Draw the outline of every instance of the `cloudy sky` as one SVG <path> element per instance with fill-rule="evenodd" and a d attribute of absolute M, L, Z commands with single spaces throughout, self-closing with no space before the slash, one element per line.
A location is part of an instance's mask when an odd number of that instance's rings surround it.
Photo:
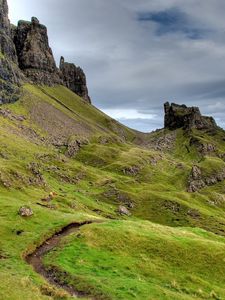
<path fill-rule="evenodd" d="M 50 43 L 58 63 L 61 54 L 68 61 L 81 66 L 85 71 L 87 76 L 90 94 L 94 105 L 130 127 L 143 131 L 149 131 L 163 126 L 163 103 L 167 101 L 199 106 L 204 114 L 213 115 L 221 127 L 225 127 L 225 0 L 220 0 L 55 0 L 8 0 L 10 12 L 10 20 L 16 24 L 19 18 L 28 20 L 33 16 L 38 17 L 42 23 L 48 26 Z"/>

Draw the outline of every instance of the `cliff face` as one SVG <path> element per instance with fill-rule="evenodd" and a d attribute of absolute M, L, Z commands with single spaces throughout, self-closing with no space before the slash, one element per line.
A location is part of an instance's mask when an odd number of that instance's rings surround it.
<path fill-rule="evenodd" d="M 49 85 L 60 84 L 61 82 L 58 69 L 57 69 L 51 48 L 49 46 L 47 31 L 47 29 L 44 25 L 40 24 L 38 19 L 33 17 L 31 22 L 21 21 L 18 23 L 18 27 L 15 31 L 14 40 L 17 52 L 18 60 L 20 68 L 28 78 L 37 84 L 44 84 Z"/>
<path fill-rule="evenodd" d="M 86 83 L 86 78 L 85 74 L 81 68 L 77 67 L 73 64 L 65 63 L 61 60 L 60 69 L 57 68 L 53 54 L 49 44 L 47 30 L 45 26 L 41 24 L 37 18 L 33 17 L 30 22 L 24 21 L 19 21 L 17 26 L 12 26 L 9 21 L 7 0 L 0 0 L 0 104 L 16 101 L 18 99 L 19 85 L 25 81 L 29 81 L 35 84 L 46 85 L 51 86 L 59 84 L 63 84 L 64 85 L 80 96 L 86 101 L 91 103 Z"/>
<path fill-rule="evenodd" d="M 17 57 L 15 47 L 11 35 L 11 26 L 8 17 L 8 6 L 6 0 L 0 0 L 0 103 L 6 103 L 16 101 L 18 98 L 18 90 L 17 86 L 19 85 L 21 79 L 21 75 L 17 63 Z"/>
<path fill-rule="evenodd" d="M 198 107 L 188 107 L 185 105 L 180 105 L 172 103 L 171 106 L 168 102 L 164 104 L 165 115 L 164 126 L 164 127 L 169 129 L 172 130 L 180 128 L 187 129 L 193 128 L 200 129 L 208 129 L 217 127 L 215 120 L 211 117 L 202 116 Z"/>
<path fill-rule="evenodd" d="M 86 77 L 84 71 L 79 67 L 77 67 L 73 64 L 65 62 L 64 58 L 62 57 L 61 56 L 60 63 L 60 72 L 61 70 L 63 84 L 68 88 L 74 92 L 88 102 L 91 103 L 91 100 L 88 94 L 88 90 L 86 81 Z"/>
<path fill-rule="evenodd" d="M 15 46 L 11 37 L 11 27 L 10 22 L 8 18 L 8 8 L 7 1 L 5 0 L 0 0 L 0 50 L 2 54 L 7 56 L 10 60 L 16 63 L 17 62 L 17 58 L 15 48 Z"/>

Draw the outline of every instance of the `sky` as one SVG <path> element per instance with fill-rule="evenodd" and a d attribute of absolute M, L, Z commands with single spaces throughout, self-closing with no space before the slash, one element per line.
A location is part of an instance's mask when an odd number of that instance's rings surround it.
<path fill-rule="evenodd" d="M 203 114 L 213 116 L 221 127 L 225 128 L 225 0 L 219 0 L 55 0 L 8 0 L 11 22 L 16 24 L 19 19 L 30 20 L 31 16 L 36 16 L 48 29 L 50 43 L 58 65 L 60 55 L 64 56 L 66 61 L 75 63 L 83 68 L 87 77 L 89 91 L 93 104 L 114 118 L 130 127 L 144 132 L 148 132 L 163 127 L 163 103 L 167 101 L 192 106 L 199 106 Z"/>

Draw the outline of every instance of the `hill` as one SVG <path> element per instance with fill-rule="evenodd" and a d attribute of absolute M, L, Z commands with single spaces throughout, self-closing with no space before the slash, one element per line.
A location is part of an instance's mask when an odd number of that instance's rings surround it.
<path fill-rule="evenodd" d="M 142 299 L 225 299 L 224 277 L 225 195 L 225 131 L 217 126 L 213 118 L 202 116 L 198 108 L 166 103 L 164 108 L 165 116 L 164 128 L 148 134 L 141 133 L 128 128 L 109 117 L 93 106 L 89 95 L 85 75 L 82 69 L 61 59 L 60 69 L 56 65 L 48 43 L 47 28 L 34 17 L 30 22 L 20 21 L 17 27 L 11 26 L 8 19 L 7 2 L 2 0 L 0 4 L 0 75 L 1 79 L 0 134 L 0 276 L 1 285 L 0 300 L 23 300 L 72 299 L 79 297 L 86 299 L 110 299 L 115 300 Z"/>
<path fill-rule="evenodd" d="M 188 129 L 181 128 L 170 130 L 166 128 L 149 134 L 143 134 L 130 130 L 108 117 L 64 87 L 43 87 L 26 84 L 22 87 L 20 100 L 15 103 L 2 106 L 0 110 L 1 136 L 0 150 L 1 230 L 1 278 L 2 286 L 0 294 L 2 299 L 59 299 L 67 296 L 45 283 L 25 261 L 23 257 L 30 253 L 48 237 L 70 223 L 94 220 L 103 220 L 104 224 L 94 225 L 86 225 L 79 234 L 83 237 L 78 240 L 76 236 L 66 237 L 56 252 L 50 252 L 45 260 L 47 267 L 68 274 L 61 280 L 71 283 L 75 282 L 76 288 L 100 299 L 144 299 L 150 293 L 154 299 L 211 299 L 224 297 L 223 281 L 210 272 L 212 259 L 216 260 L 213 264 L 215 271 L 222 272 L 223 250 L 223 239 L 225 227 L 224 212 L 224 131 L 217 127 L 201 129 L 194 128 Z M 18 213 L 21 207 L 29 207 L 34 214 L 30 217 L 21 217 Z M 196 267 L 193 254 L 197 261 L 203 261 L 201 270 Z M 120 286 L 116 280 L 118 276 L 124 278 Z M 80 268 L 77 265 L 74 256 L 79 257 Z M 184 269 L 184 265 L 188 265 L 188 269 Z M 98 266 L 90 269 L 93 264 Z M 139 283 L 138 277 L 143 278 Z"/>

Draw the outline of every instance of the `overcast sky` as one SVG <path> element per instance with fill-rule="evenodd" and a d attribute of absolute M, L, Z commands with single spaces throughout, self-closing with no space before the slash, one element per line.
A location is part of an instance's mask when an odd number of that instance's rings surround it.
<path fill-rule="evenodd" d="M 204 114 L 214 116 L 219 125 L 225 128 L 225 0 L 219 0 L 55 0 L 8 0 L 10 12 L 10 19 L 14 24 L 20 19 L 28 20 L 33 16 L 38 17 L 40 21 L 48 27 L 50 43 L 56 58 L 57 64 L 61 55 L 68 61 L 81 66 L 86 72 L 90 94 L 94 105 L 120 121 L 133 128 L 143 131 L 150 131 L 163 126 L 163 103 L 167 101 L 198 106 Z"/>

